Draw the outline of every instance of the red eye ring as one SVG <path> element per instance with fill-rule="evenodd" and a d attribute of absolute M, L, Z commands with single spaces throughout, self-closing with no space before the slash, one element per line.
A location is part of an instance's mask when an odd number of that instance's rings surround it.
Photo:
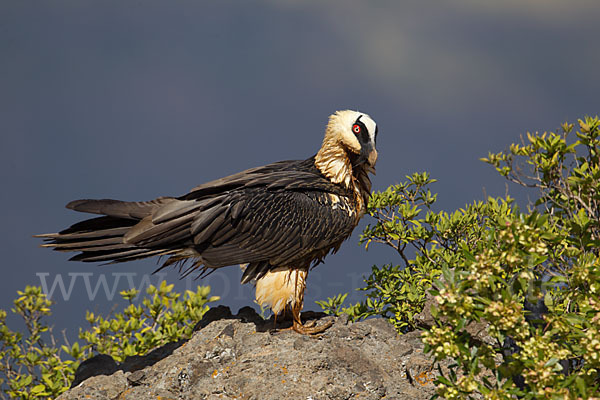
<path fill-rule="evenodd" d="M 354 124 L 356 125 L 353 125 L 352 129 L 355 134 L 359 134 L 361 132 L 361 128 L 358 124 Z"/>

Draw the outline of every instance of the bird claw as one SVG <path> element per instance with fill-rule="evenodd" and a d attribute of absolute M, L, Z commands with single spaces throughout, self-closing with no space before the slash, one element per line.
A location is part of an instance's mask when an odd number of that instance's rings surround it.
<path fill-rule="evenodd" d="M 316 326 L 317 322 L 318 321 L 314 320 L 313 321 L 307 324 L 303 324 L 303 326 L 307 328 L 311 328 L 315 326 Z"/>
<path fill-rule="evenodd" d="M 294 321 L 292 328 L 295 332 L 306 335 L 315 335 L 323 332 L 333 325 L 333 321 L 329 321 L 324 324 L 320 326 L 316 326 L 316 321 L 314 321 L 308 325 L 304 325 L 298 322 Z"/>

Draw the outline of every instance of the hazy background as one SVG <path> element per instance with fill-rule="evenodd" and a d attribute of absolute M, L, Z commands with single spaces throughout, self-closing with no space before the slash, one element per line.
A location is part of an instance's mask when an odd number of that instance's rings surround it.
<path fill-rule="evenodd" d="M 477 160 L 489 151 L 501 151 L 527 131 L 555 130 L 561 122 L 599 113 L 600 3 L 596 1 L 537 0 L 424 2 L 420 1 L 204 1 L 0 1 L 0 190 L 2 270 L 0 308 L 9 309 L 18 289 L 46 282 L 56 302 L 52 324 L 73 334 L 84 324 L 85 309 L 108 312 L 118 299 L 118 291 L 164 278 L 177 284 L 177 291 L 208 283 L 234 311 L 253 302 L 252 286 L 239 286 L 240 270 L 236 267 L 224 268 L 203 281 L 179 280 L 175 270 L 159 276 L 149 274 L 156 266 L 156 259 L 106 267 L 66 261 L 70 255 L 41 249 L 33 234 L 59 231 L 83 216 L 63 208 L 68 201 L 80 198 L 150 199 L 162 195 L 181 195 L 197 184 L 251 167 L 283 159 L 305 159 L 318 151 L 329 113 L 350 107 L 370 114 L 379 124 L 377 176 L 373 180 L 375 189 L 382 190 L 415 171 L 429 171 L 439 182 L 432 188 L 439 193 L 438 208 L 452 210 L 488 195 L 504 195 L 506 183 L 488 166 Z M 365 218 L 351 239 L 310 274 L 304 309 L 317 309 L 314 300 L 349 291 L 353 302 L 361 298 L 356 291 L 373 263 L 398 262 L 393 252 L 373 245 L 367 253 L 358 243 L 358 234 L 369 219 Z M 526 194 L 510 189 L 524 205 Z M 108 292 L 96 284 L 104 278 Z"/>

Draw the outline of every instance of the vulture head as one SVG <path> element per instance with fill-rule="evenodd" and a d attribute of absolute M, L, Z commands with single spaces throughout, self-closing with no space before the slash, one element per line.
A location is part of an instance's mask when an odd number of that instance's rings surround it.
<path fill-rule="evenodd" d="M 378 154 L 376 149 L 377 125 L 367 114 L 350 110 L 342 110 L 330 116 L 322 146 L 317 155 L 315 161 L 317 168 L 334 183 L 345 183 L 348 187 L 353 171 L 359 168 L 374 173 Z"/>

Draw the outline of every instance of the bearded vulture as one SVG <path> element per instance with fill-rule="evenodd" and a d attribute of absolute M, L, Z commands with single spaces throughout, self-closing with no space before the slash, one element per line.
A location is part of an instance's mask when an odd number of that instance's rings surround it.
<path fill-rule="evenodd" d="M 292 330 L 304 334 L 320 333 L 329 326 L 302 325 L 300 316 L 309 269 L 322 261 L 329 252 L 335 253 L 352 232 L 365 212 L 371 189 L 368 173 L 375 173 L 377 125 L 366 113 L 344 110 L 330 116 L 321 148 L 316 155 L 305 160 L 282 161 L 251 169 L 197 186 L 181 197 L 163 197 L 143 202 L 128 202 L 109 199 L 71 201 L 66 207 L 76 211 L 102 215 L 77 223 L 58 233 L 38 235 L 47 241 L 43 246 L 59 251 L 78 252 L 71 261 L 119 263 L 154 256 L 169 257 L 159 269 L 174 264 L 191 263 L 184 273 L 194 270 L 206 273 L 218 268 L 233 265 L 246 265 L 240 282 L 255 284 L 257 302 L 272 309 L 275 316 L 289 308 L 293 318 Z"/>

